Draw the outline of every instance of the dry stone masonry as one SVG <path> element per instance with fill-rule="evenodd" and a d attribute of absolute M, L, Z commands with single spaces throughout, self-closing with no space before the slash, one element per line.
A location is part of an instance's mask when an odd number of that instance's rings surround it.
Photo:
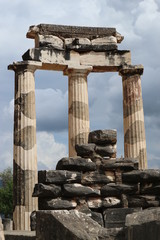
<path fill-rule="evenodd" d="M 15 230 L 30 230 L 30 213 L 37 209 L 37 200 L 32 198 L 33 189 L 37 181 L 37 161 L 36 138 L 35 92 L 34 77 L 34 72 L 38 69 L 45 70 L 62 71 L 64 75 L 68 75 L 68 89 L 69 101 L 68 105 L 69 139 L 69 157 L 76 157 L 77 153 L 81 152 L 81 145 L 88 145 L 88 137 L 90 129 L 88 100 L 87 77 L 90 72 L 118 72 L 122 76 L 123 88 L 124 138 L 124 157 L 129 159 L 134 158 L 138 159 L 140 169 L 145 169 L 147 165 L 146 152 L 146 146 L 143 107 L 140 76 L 143 72 L 143 67 L 140 65 L 133 66 L 131 62 L 131 54 L 129 50 L 119 50 L 118 46 L 122 41 L 124 37 L 113 28 L 81 27 L 46 24 L 38 24 L 40 25 L 30 27 L 27 33 L 28 38 L 34 39 L 35 46 L 24 53 L 22 57 L 22 61 L 15 62 L 7 68 L 15 71 L 15 91 L 14 114 L 14 207 L 13 221 Z M 92 145 L 84 147 L 93 152 L 92 161 L 99 163 L 101 158 L 96 155 L 104 157 L 108 152 L 108 157 L 115 158 L 116 154 L 116 146 L 114 141 L 105 145 L 97 143 L 94 147 L 95 142 L 91 141 Z M 121 181 L 121 172 L 118 167 L 113 176 L 113 171 L 105 170 L 106 172 L 110 172 L 110 178 L 116 178 L 116 181 Z M 83 180 L 84 182 L 98 174 L 91 170 L 90 176 L 86 175 Z M 101 171 L 101 163 L 97 170 Z M 98 176 L 104 178 L 99 171 Z M 75 184 L 82 184 L 76 180 Z M 115 162 L 114 164 L 121 164 Z M 75 178 L 79 176 L 79 173 Z"/>
<path fill-rule="evenodd" d="M 116 143 L 117 139 L 116 130 L 98 130 L 89 133 L 89 144 L 76 144 L 77 157 L 73 157 L 63 158 L 57 163 L 56 170 L 39 171 L 38 176 L 38 184 L 35 185 L 33 196 L 38 198 L 39 205 L 38 224 L 43 224 L 40 218 L 41 214 L 46 218 L 47 214 L 53 218 L 58 218 L 60 213 L 59 222 L 62 215 L 67 215 L 69 217 L 73 210 L 84 213 L 104 228 L 107 229 L 105 238 L 101 239 L 115 239 L 120 240 L 124 239 L 125 235 L 128 236 L 130 230 L 125 228 L 130 225 L 125 225 L 126 217 L 131 214 L 139 214 L 142 210 L 150 208 L 156 208 L 160 206 L 160 199 L 159 195 L 160 187 L 160 170 L 142 170 L 138 169 L 138 160 L 131 158 L 116 158 Z"/>

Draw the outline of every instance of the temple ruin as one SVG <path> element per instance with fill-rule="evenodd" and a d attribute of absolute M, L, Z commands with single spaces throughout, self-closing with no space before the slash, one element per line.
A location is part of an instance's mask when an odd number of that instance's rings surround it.
<path fill-rule="evenodd" d="M 132 65 L 131 60 L 131 54 L 129 50 L 118 50 L 118 45 L 123 40 L 123 36 L 117 32 L 115 28 L 81 27 L 42 24 L 30 27 L 27 33 L 27 38 L 35 39 L 35 47 L 24 53 L 22 57 L 24 61 L 15 62 L 7 68 L 15 71 L 15 90 L 14 113 L 14 209 L 13 217 L 15 230 L 30 230 L 30 216 L 31 212 L 38 209 L 38 203 L 37 198 L 32 197 L 33 190 L 35 185 L 38 181 L 37 176 L 37 159 L 36 136 L 35 88 L 35 82 L 34 73 L 37 69 L 46 70 L 61 71 L 68 76 L 68 93 L 69 97 L 68 104 L 68 120 L 69 124 L 68 128 L 69 138 L 69 157 L 73 157 L 77 155 L 75 148 L 75 144 L 87 144 L 90 130 L 89 121 L 88 91 L 87 86 L 87 77 L 90 72 L 117 72 L 122 76 L 123 94 L 123 115 L 124 137 L 124 158 L 136 158 L 139 163 L 139 169 L 147 169 L 146 144 L 143 105 L 141 85 L 141 76 L 143 73 L 143 65 Z"/>

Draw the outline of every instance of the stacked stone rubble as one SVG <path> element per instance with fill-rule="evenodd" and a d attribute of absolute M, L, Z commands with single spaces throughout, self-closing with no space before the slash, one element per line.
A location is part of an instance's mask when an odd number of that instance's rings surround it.
<path fill-rule="evenodd" d="M 74 158 L 64 158 L 59 161 L 56 167 L 56 170 L 43 171 L 39 171 L 38 182 L 35 187 L 33 195 L 34 196 L 39 198 L 39 210 L 68 210 L 75 209 L 86 214 L 103 226 L 110 228 L 120 227 L 124 226 L 126 215 L 149 207 L 158 207 L 160 204 L 159 192 L 160 186 L 159 182 L 160 178 L 160 170 L 138 170 L 138 160 L 133 159 L 116 158 L 116 130 L 105 130 L 103 131 L 94 131 L 89 134 L 89 143 L 85 145 L 76 145 L 76 149 L 78 156 Z"/>

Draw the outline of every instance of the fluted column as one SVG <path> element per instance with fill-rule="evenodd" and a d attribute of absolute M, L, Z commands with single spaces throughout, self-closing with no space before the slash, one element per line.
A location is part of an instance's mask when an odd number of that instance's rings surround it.
<path fill-rule="evenodd" d="M 68 85 L 68 100 L 69 98 L 68 105 L 68 118 L 69 148 L 69 156 L 76 156 L 75 145 L 76 144 L 83 144 L 88 143 L 89 125 L 89 115 L 88 96 L 87 77 L 88 73 L 93 69 L 89 67 L 85 69 L 67 69 L 64 74 L 67 74 L 69 78 Z"/>
<path fill-rule="evenodd" d="M 140 75 L 143 74 L 143 67 L 142 65 L 139 65 L 135 66 L 124 66 L 120 71 L 120 75 L 122 76 L 123 86 L 123 112 L 124 134 L 124 154 L 126 158 L 132 157 L 133 158 L 137 158 L 139 161 L 139 168 L 142 169 L 146 169 L 147 167 L 146 144 L 145 132 L 144 119 L 143 102 L 142 98 L 141 81 Z"/>
<path fill-rule="evenodd" d="M 37 177 L 37 157 L 36 134 L 36 123 L 35 100 L 35 87 L 34 72 L 40 64 L 35 62 L 32 63 L 20 62 L 9 66 L 9 69 L 15 70 L 15 89 L 14 112 L 14 142 L 13 165 L 13 221 L 15 230 L 30 230 L 30 215 L 33 210 L 37 210 L 38 207 L 37 198 L 33 198 L 32 195 L 35 184 L 38 182 Z"/>

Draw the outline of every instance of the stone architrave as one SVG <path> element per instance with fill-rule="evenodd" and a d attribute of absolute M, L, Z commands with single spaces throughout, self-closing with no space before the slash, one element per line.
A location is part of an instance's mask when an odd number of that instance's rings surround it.
<path fill-rule="evenodd" d="M 14 230 L 30 230 L 30 215 L 33 210 L 37 210 L 38 206 L 37 198 L 32 198 L 32 195 L 35 184 L 38 182 L 37 175 L 37 157 L 36 134 L 36 123 L 35 100 L 35 86 L 34 73 L 37 68 L 41 66 L 41 63 L 37 62 L 25 61 L 27 62 L 18 62 L 11 65 L 10 64 L 8 68 L 15 71 L 15 89 L 14 112 L 14 136 L 13 171 L 13 220 Z"/>
<path fill-rule="evenodd" d="M 88 67 L 84 68 L 79 68 L 77 69 L 73 68 L 69 68 L 63 73 L 68 76 L 69 80 L 68 85 L 68 99 L 69 103 L 68 104 L 68 124 L 69 144 L 69 157 L 72 157 L 77 155 L 75 148 L 76 143 L 77 144 L 84 144 L 88 143 L 88 137 L 90 129 L 89 128 L 89 116 L 88 95 L 87 76 L 92 69 L 92 67 Z"/>
<path fill-rule="evenodd" d="M 143 102 L 142 98 L 141 81 L 140 75 L 144 74 L 143 73 L 143 66 L 141 65 L 138 65 L 134 66 L 123 66 L 121 70 L 120 71 L 120 75 L 122 76 L 123 86 L 123 112 L 124 134 L 124 156 L 127 158 L 137 158 L 139 161 L 139 168 L 142 169 L 146 169 L 147 167 L 146 144 L 145 132 L 144 119 Z"/>

